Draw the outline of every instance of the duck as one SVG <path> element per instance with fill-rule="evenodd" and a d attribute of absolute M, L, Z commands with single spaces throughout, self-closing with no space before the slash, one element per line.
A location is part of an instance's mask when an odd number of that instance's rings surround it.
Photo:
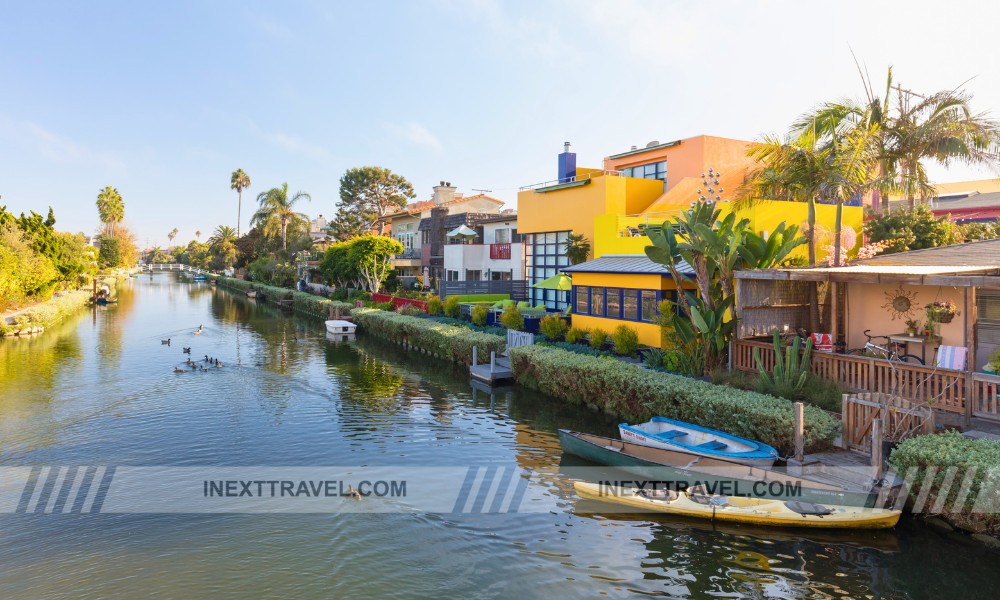
<path fill-rule="evenodd" d="M 187 372 L 186 370 L 178 367 L 175 367 L 174 372 L 177 373 L 182 373 Z"/>
<path fill-rule="evenodd" d="M 215 361 L 215 367 L 217 368 L 221 368 L 224 366 L 222 362 L 217 359 Z"/>
<path fill-rule="evenodd" d="M 358 490 L 354 489 L 350 483 L 347 492 L 348 496 L 357 500 L 361 500 L 362 496 Z"/>
<path fill-rule="evenodd" d="M 164 340 L 161 340 L 161 344 L 163 345 L 167 345 L 169 346 L 171 341 L 170 338 L 168 338 Z"/>
<path fill-rule="evenodd" d="M 184 354 L 190 354 L 191 352 L 191 348 L 189 347 L 184 347 L 183 346 L 182 351 Z"/>

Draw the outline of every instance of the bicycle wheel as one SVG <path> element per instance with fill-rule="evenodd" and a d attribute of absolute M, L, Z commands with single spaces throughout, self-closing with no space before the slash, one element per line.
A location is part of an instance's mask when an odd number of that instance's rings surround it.
<path fill-rule="evenodd" d="M 902 355 L 898 355 L 897 358 L 900 362 L 911 364 L 925 365 L 925 361 L 919 357 L 911 354 L 904 354 Z"/>

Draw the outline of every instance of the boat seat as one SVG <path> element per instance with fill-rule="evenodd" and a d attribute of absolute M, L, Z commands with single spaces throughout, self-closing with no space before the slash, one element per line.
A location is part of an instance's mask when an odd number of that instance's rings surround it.
<path fill-rule="evenodd" d="M 699 445 L 695 446 L 695 448 L 705 450 L 723 450 L 727 448 L 727 444 L 713 440 Z"/>
<path fill-rule="evenodd" d="M 653 435 L 653 437 L 665 440 L 667 440 L 688 435 L 686 432 L 679 430 L 672 430 Z"/>

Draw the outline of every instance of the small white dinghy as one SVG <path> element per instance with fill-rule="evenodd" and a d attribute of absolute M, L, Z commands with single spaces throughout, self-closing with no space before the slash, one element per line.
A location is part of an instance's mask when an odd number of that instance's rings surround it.
<path fill-rule="evenodd" d="M 761 442 L 743 438 L 721 431 L 655 415 L 649 422 L 637 425 L 620 424 L 619 429 L 622 440 L 652 447 L 674 450 L 709 457 L 722 459 L 746 465 L 767 468 L 772 466 L 779 454 L 773 447 Z"/>
<path fill-rule="evenodd" d="M 354 334 L 356 330 L 356 325 L 350 321 L 342 320 L 327 320 L 325 323 L 327 332 L 333 334 Z"/>

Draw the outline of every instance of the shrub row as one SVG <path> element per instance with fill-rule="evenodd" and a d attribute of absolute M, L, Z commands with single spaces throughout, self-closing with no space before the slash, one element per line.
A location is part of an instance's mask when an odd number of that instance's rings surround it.
<path fill-rule="evenodd" d="M 235 278 L 218 276 L 218 285 L 237 290 L 242 292 L 252 287 L 263 292 L 267 301 L 273 302 L 290 297 L 293 301 L 294 310 L 316 316 L 326 318 L 331 310 L 339 308 L 342 316 L 350 315 L 355 305 L 350 303 L 333 300 L 305 292 L 296 291 L 285 288 L 270 286 Z"/>
<path fill-rule="evenodd" d="M 502 352 L 506 345 L 506 337 L 471 330 L 467 327 L 451 325 L 426 318 L 413 317 L 374 309 L 354 309 L 355 322 L 366 332 L 399 343 L 410 345 L 439 355 L 456 363 L 472 364 L 472 346 L 478 346 L 481 362 L 488 358 L 491 351 Z"/>
<path fill-rule="evenodd" d="M 25 329 L 40 328 L 44 329 L 51 326 L 67 316 L 75 312 L 88 303 L 92 292 L 87 290 L 78 290 L 64 293 L 45 302 L 22 311 L 10 319 L 13 323 L 8 323 L 6 318 L 0 319 L 0 336 L 13 335 Z"/>
<path fill-rule="evenodd" d="M 785 454 L 790 454 L 793 446 L 793 406 L 791 402 L 757 393 L 717 386 L 702 381 L 646 370 L 639 366 L 605 358 L 596 358 L 538 345 L 511 349 L 509 353 L 516 380 L 521 384 L 570 402 L 593 405 L 609 413 L 633 422 L 645 421 L 655 414 L 718 429 L 773 445 Z M 817 408 L 807 406 L 805 410 L 806 450 L 812 452 L 829 449 L 840 429 L 840 422 Z"/>
<path fill-rule="evenodd" d="M 1000 533 L 1000 440 L 970 440 L 956 431 L 915 437 L 902 441 L 891 454 L 890 463 L 897 472 L 911 482 L 910 497 L 927 496 L 922 509 L 928 513 L 934 506 L 940 506 L 940 513 L 961 528 L 972 531 L 989 533 L 993 535 Z M 964 484 L 967 476 L 971 484 L 967 488 Z M 930 481 L 930 489 L 923 488 Z M 958 505 L 960 493 L 963 501 Z"/>

